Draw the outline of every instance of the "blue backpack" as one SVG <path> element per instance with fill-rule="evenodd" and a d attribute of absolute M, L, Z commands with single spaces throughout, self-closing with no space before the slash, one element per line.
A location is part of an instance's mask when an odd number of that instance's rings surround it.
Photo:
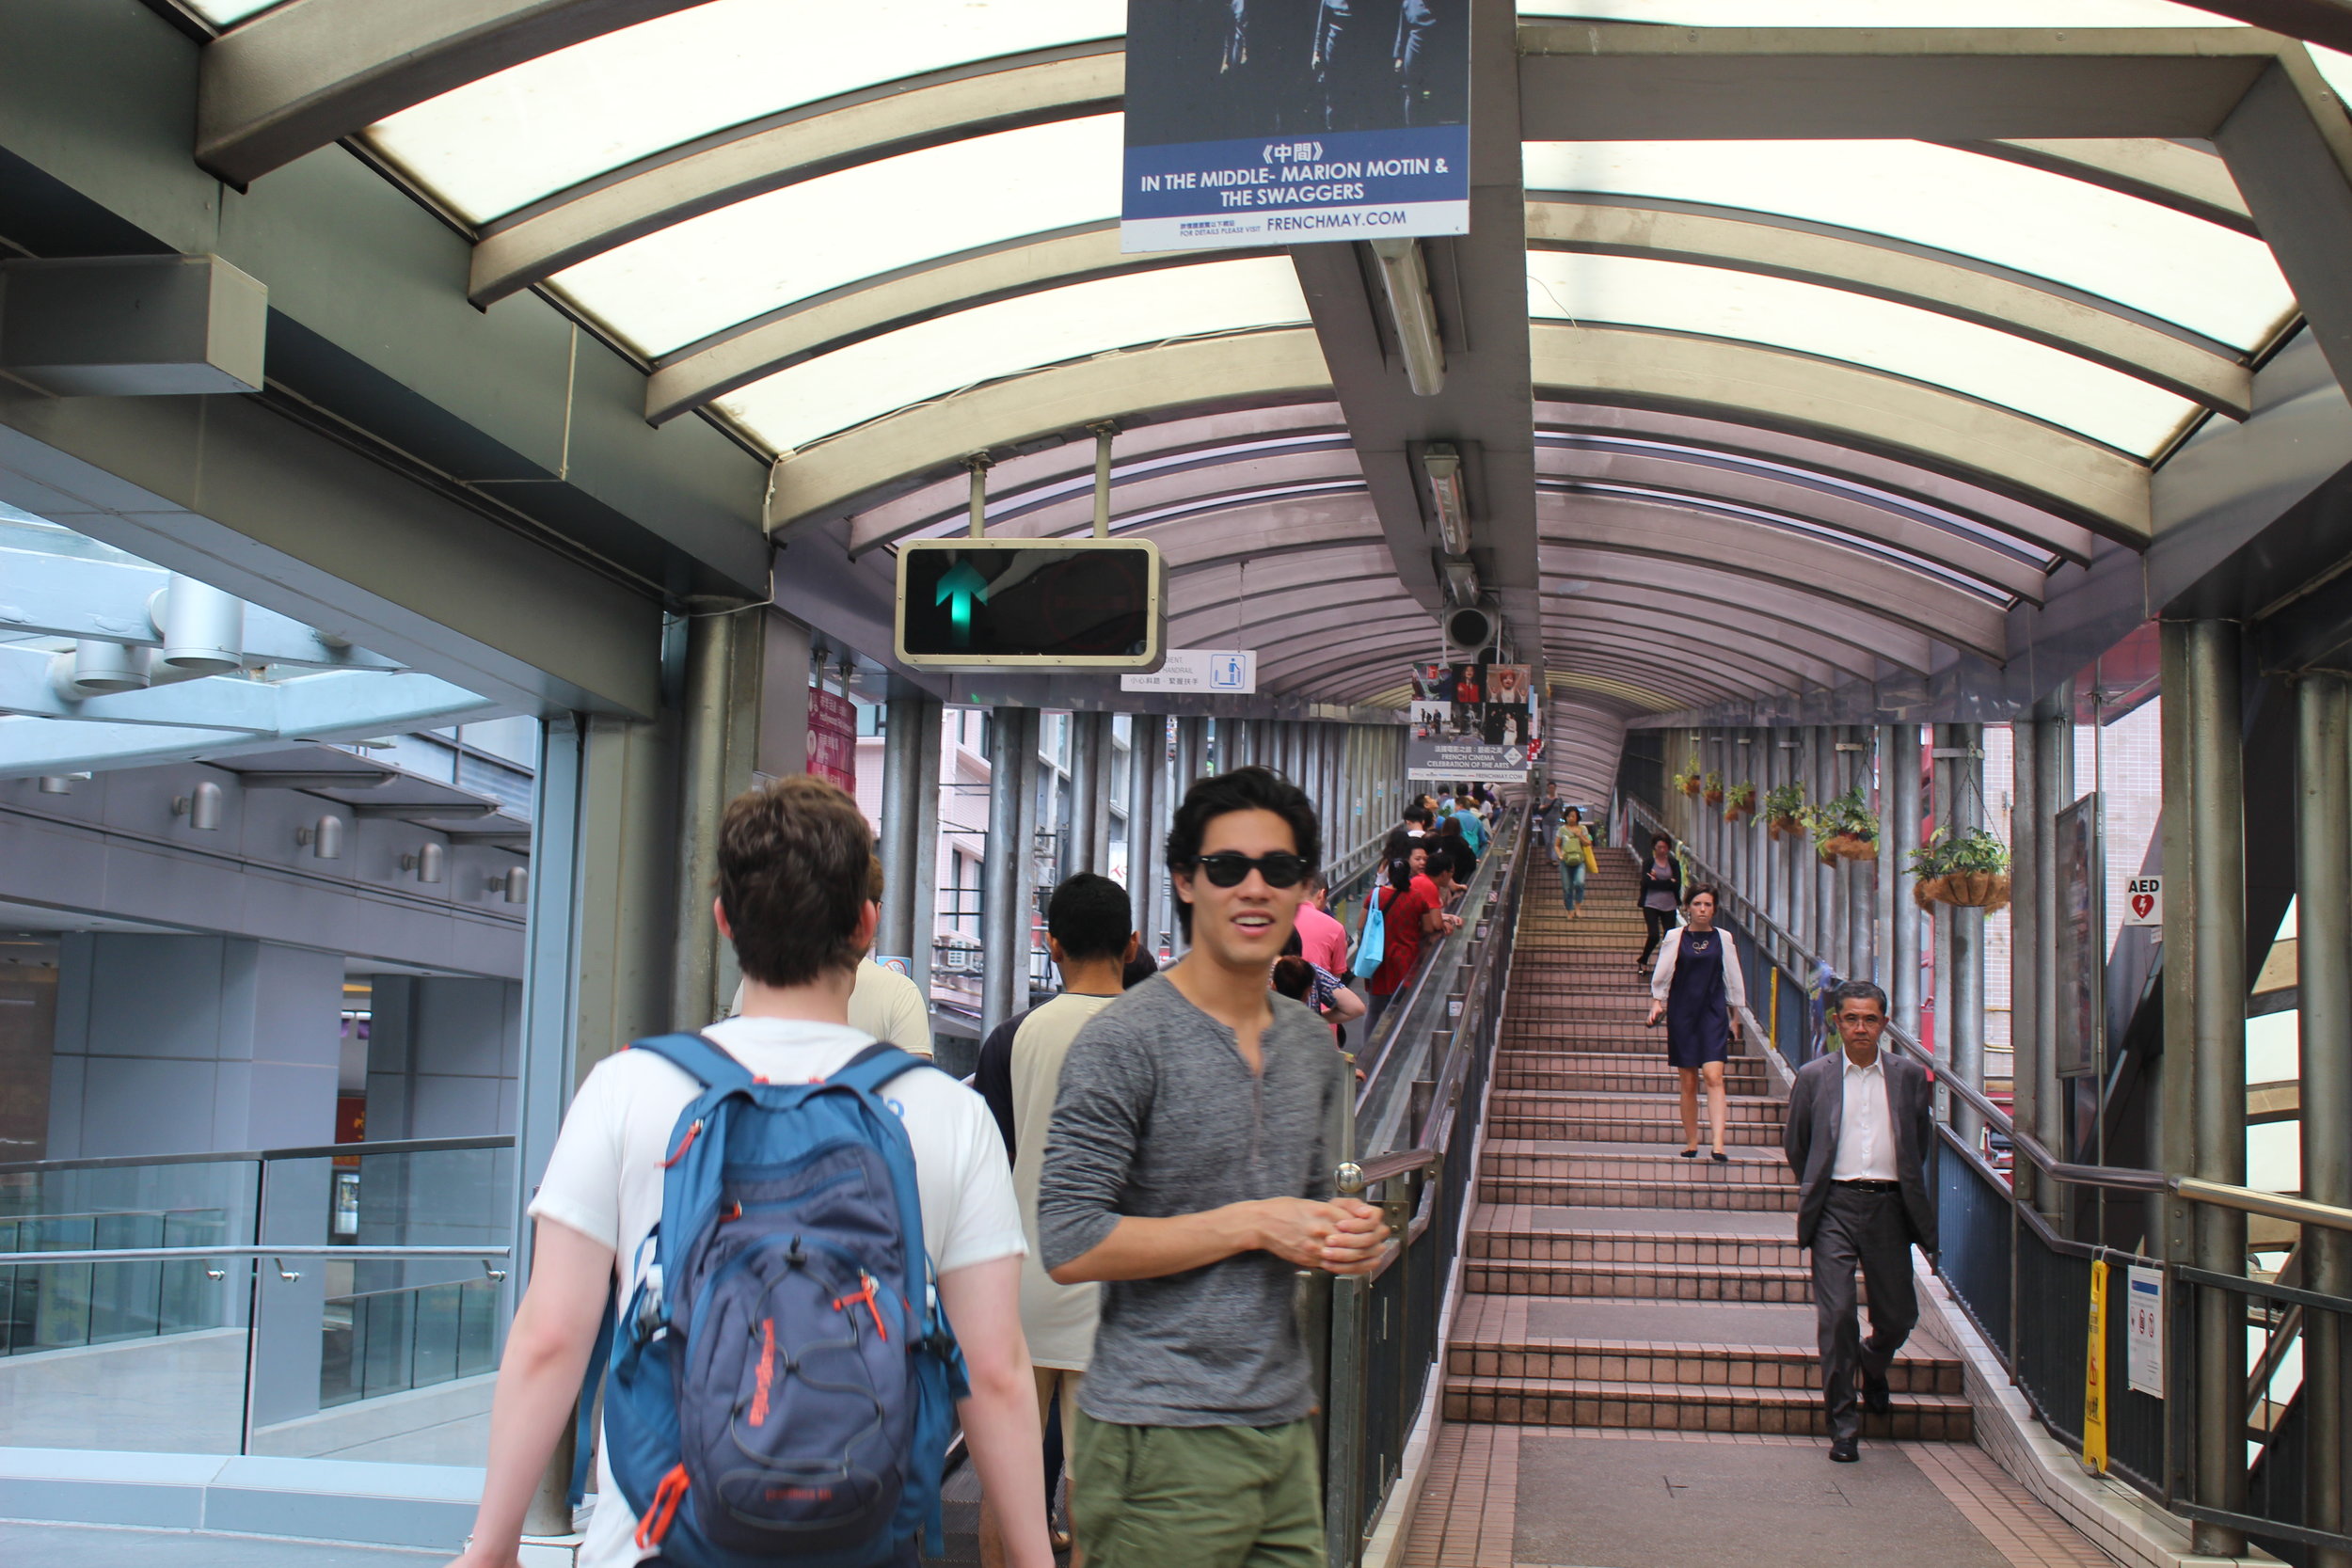
<path fill-rule="evenodd" d="M 1358 978 L 1370 979 L 1380 967 L 1385 956 L 1385 916 L 1379 895 L 1381 890 L 1376 884 L 1368 895 L 1368 910 L 1350 971 Z"/>
<path fill-rule="evenodd" d="M 884 1083 L 925 1063 L 887 1044 L 869 1046 L 826 1081 L 768 1085 L 700 1035 L 675 1034 L 635 1042 L 692 1075 L 706 1090 L 681 1112 L 667 1158 L 654 1265 L 617 1318 L 610 1308 L 583 1385 L 573 1502 L 585 1487 L 590 1416 L 600 1378 L 609 1468 L 640 1522 L 636 1541 L 681 1568 L 753 1568 L 781 1560 L 850 1568 L 897 1561 L 918 1532 L 942 1556 L 940 1482 L 957 1400 L 969 1391 L 961 1357 L 930 1285 L 912 1147 L 898 1116 L 879 1095 Z"/>

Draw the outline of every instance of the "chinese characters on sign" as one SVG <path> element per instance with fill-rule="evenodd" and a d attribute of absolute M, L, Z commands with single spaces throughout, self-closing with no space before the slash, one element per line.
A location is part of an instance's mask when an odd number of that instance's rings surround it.
<path fill-rule="evenodd" d="M 854 705 L 844 696 L 819 689 L 809 690 L 806 771 L 855 795 L 856 720 Z"/>
<path fill-rule="evenodd" d="M 1122 691 L 1178 691 L 1215 695 L 1247 695 L 1255 693 L 1256 651 L 1174 648 L 1168 650 L 1166 661 L 1156 673 L 1121 674 Z"/>
<path fill-rule="evenodd" d="M 1303 7 L 1295 0 L 1128 0 L 1121 249 L 1140 251 L 1467 233 L 1469 214 L 1469 7 L 1460 0 L 1339 0 Z"/>

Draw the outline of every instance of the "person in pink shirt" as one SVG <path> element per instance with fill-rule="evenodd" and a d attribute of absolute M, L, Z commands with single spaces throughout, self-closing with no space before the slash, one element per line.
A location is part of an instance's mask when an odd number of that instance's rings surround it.
<path fill-rule="evenodd" d="M 1348 937 L 1343 924 L 1327 911 L 1327 884 L 1320 872 L 1313 872 L 1308 879 L 1308 900 L 1298 908 L 1295 925 L 1301 945 L 1301 955 L 1316 965 L 1335 974 L 1345 975 L 1348 972 Z"/>

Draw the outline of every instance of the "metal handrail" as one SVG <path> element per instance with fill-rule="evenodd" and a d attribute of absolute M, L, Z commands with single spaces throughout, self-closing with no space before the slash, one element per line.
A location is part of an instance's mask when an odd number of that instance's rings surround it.
<path fill-rule="evenodd" d="M 0 1163 L 0 1175 L 60 1173 L 78 1170 L 218 1163 L 246 1163 L 317 1158 L 439 1152 L 481 1148 L 513 1148 L 516 1141 L 513 1134 L 478 1135 L 304 1146 L 272 1149 L 100 1157 Z"/>
<path fill-rule="evenodd" d="M 1934 1079 L 1938 1085 L 1963 1101 L 2044 1176 L 2062 1184 L 2146 1193 L 2169 1193 L 2192 1201 L 2352 1232 L 2352 1210 L 2293 1196 L 2136 1167 L 2085 1165 L 2061 1161 L 2030 1133 L 2017 1128 L 2010 1115 L 1976 1088 L 1947 1074 Z M 1779 925 L 1761 912 L 1745 894 L 1723 879 L 1716 870 L 1685 847 L 1690 861 L 1745 911 L 1741 922 L 1770 928 L 1796 959 L 1813 967 L 1825 967 L 1825 962 Z M 1899 1052 L 1916 1058 L 1932 1072 L 1938 1064 L 1933 1052 L 1890 1022 L 1884 1033 Z M 1668 831 L 1637 800 L 1632 802 L 1634 814 L 1657 832 Z M 1757 1022 L 1743 1009 L 1743 1022 L 1752 1032 Z"/>
<path fill-rule="evenodd" d="M 315 1258 L 342 1260 L 459 1260 L 510 1258 L 511 1245 L 443 1245 L 389 1246 L 292 1244 L 195 1246 L 0 1253 L 0 1266 L 130 1262 L 223 1258 L 258 1259 Z"/>

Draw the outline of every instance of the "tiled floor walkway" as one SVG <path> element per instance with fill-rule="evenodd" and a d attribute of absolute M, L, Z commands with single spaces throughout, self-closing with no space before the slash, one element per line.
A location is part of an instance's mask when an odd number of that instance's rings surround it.
<path fill-rule="evenodd" d="M 1683 1139 L 1661 1034 L 1641 1027 L 1648 996 L 1631 963 L 1642 940 L 1629 862 L 1610 850 L 1581 915 L 1565 919 L 1553 868 L 1539 864 L 1519 914 L 1510 1013 L 1494 1076 L 1479 1194 L 1448 1353 L 1444 1426 L 1406 1547 L 1410 1568 L 1825 1568 L 1895 1562 L 1947 1568 L 2103 1568 L 2109 1560 L 1976 1449 L 1956 1357 L 1928 1331 L 1915 1334 L 1894 1370 L 1895 1416 L 1870 1418 L 1859 1465 L 1827 1462 L 1805 1258 L 1793 1240 L 1794 1190 L 1778 1148 L 1782 1106 L 1758 1057 L 1735 1055 L 1726 1069 L 1732 1097 L 1726 1164 L 1677 1157 Z"/>

